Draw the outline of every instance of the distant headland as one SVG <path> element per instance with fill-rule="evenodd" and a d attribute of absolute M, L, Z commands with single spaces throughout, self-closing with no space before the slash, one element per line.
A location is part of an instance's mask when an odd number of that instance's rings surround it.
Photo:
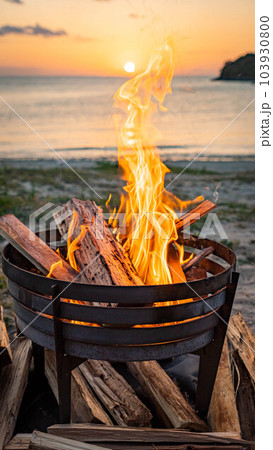
<path fill-rule="evenodd" d="M 255 53 L 249 53 L 240 57 L 234 61 L 230 61 L 226 62 L 224 66 L 221 70 L 219 77 L 214 79 L 215 80 L 239 81 L 255 81 Z"/>

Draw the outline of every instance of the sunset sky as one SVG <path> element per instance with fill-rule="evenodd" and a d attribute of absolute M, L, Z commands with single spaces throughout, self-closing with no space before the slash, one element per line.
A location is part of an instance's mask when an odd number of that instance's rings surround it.
<path fill-rule="evenodd" d="M 231 60 L 248 52 L 254 52 L 254 0 L 110 0 L 0 0 L 1 11 L 0 18 L 0 75 L 91 75 L 114 76 L 125 75 L 124 64 L 129 60 L 135 64 L 137 72 L 144 68 L 153 50 L 158 47 L 169 34 L 173 37 L 176 57 L 175 74 L 217 74 L 225 61 Z"/>

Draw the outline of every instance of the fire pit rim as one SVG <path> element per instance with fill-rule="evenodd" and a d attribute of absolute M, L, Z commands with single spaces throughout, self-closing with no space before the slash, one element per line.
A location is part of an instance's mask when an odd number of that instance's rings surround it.
<path fill-rule="evenodd" d="M 232 250 L 222 244 L 213 241 L 209 239 L 199 239 L 195 236 L 191 236 L 186 242 L 197 248 L 198 244 L 202 248 L 213 245 L 215 249 L 215 255 L 225 260 L 229 264 L 229 268 L 222 267 L 222 271 L 206 278 L 185 283 L 177 283 L 165 285 L 121 286 L 94 285 L 77 282 L 72 283 L 67 281 L 49 278 L 39 274 L 33 273 L 18 266 L 9 260 L 9 250 L 13 248 L 11 244 L 7 244 L 2 250 L 3 266 L 3 273 L 10 279 L 22 287 L 30 290 L 38 294 L 52 295 L 52 285 L 57 284 L 61 291 L 65 290 L 65 297 L 70 299 L 83 300 L 81 301 L 109 302 L 123 304 L 143 304 L 144 299 L 147 304 L 146 299 L 151 299 L 151 303 L 160 302 L 172 301 L 210 294 L 220 289 L 224 288 L 229 281 L 236 265 L 236 255 Z M 207 258 L 203 261 L 209 261 L 214 263 Z"/>

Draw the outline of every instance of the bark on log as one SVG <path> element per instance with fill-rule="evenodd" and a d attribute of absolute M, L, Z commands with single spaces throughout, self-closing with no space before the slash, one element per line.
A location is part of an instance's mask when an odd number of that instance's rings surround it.
<path fill-rule="evenodd" d="M 120 374 L 112 367 L 110 363 L 103 361 L 89 360 L 81 365 L 79 368 L 91 387 L 118 425 L 125 426 L 150 426 L 152 415 L 149 410 L 139 399 L 132 388 Z"/>
<path fill-rule="evenodd" d="M 12 363 L 12 352 L 9 339 L 4 320 L 3 309 L 2 305 L 0 305 L 0 368 L 8 364 Z"/>
<path fill-rule="evenodd" d="M 179 233 L 180 233 L 186 228 L 191 225 L 205 215 L 215 208 L 217 206 L 209 200 L 205 200 L 205 201 L 187 213 L 182 216 L 181 218 L 176 221 L 176 228 Z"/>
<path fill-rule="evenodd" d="M 65 436 L 69 438 L 85 442 L 111 442 L 152 443 L 180 443 L 221 444 L 243 444 L 247 441 L 242 440 L 236 433 L 228 432 L 213 432 L 201 433 L 170 429 L 143 428 L 123 427 L 117 426 L 113 427 L 91 424 L 58 424 L 50 426 L 47 430 L 48 433 L 58 436 Z"/>
<path fill-rule="evenodd" d="M 0 396 L 1 400 L 0 413 L 0 449 L 2 449 L 4 445 L 8 443 L 12 437 L 24 392 L 27 384 L 30 365 L 31 361 L 32 351 L 31 341 L 24 338 L 18 338 L 13 346 L 13 363 L 2 368 L 0 374 Z"/>
<path fill-rule="evenodd" d="M 246 324 L 241 314 L 237 312 L 237 314 L 231 317 L 227 331 L 227 336 L 233 347 L 235 351 L 237 351 L 247 370 L 254 388 L 255 388 L 255 340 L 254 336 L 252 332 Z"/>
<path fill-rule="evenodd" d="M 233 383 L 232 378 L 227 339 L 226 338 L 223 348 L 212 395 L 208 415 L 208 422 L 212 429 L 212 431 L 228 431 L 235 432 L 239 434 L 241 433 L 240 425 L 236 403 Z"/>
<path fill-rule="evenodd" d="M 56 278 L 68 281 L 72 281 L 77 277 L 75 281 L 80 282 L 81 280 L 77 271 L 75 270 L 43 241 L 13 215 L 10 214 L 5 216 L 0 217 L 0 234 L 6 239 L 24 256 L 42 273 L 46 276 L 48 274 L 52 265 L 61 261 L 62 261 L 62 265 L 57 265 L 55 268 L 52 276 Z"/>
<path fill-rule="evenodd" d="M 99 402 L 78 367 L 72 371 L 71 388 L 71 419 L 72 423 L 90 423 L 88 422 L 102 423 L 108 425 L 113 425 L 112 421 Z M 55 356 L 55 352 L 47 349 L 45 351 L 45 375 L 58 403 L 58 393 L 57 380 Z"/>
<path fill-rule="evenodd" d="M 59 218 L 68 211 L 75 211 L 79 216 L 71 236 L 72 240 L 78 237 L 81 231 L 81 225 L 88 227 L 78 249 L 74 253 L 77 264 L 82 272 L 83 280 L 89 283 L 101 285 L 130 285 L 143 284 L 125 253 L 121 245 L 116 241 L 103 218 L 102 209 L 95 204 L 95 202 L 71 199 L 59 213 L 54 216 L 61 235 L 67 234 L 72 219 L 72 215 L 60 222 Z"/>
<path fill-rule="evenodd" d="M 208 427 L 196 414 L 185 399 L 178 388 L 166 373 L 156 361 L 145 361 L 141 362 L 131 362 L 126 364 L 132 374 L 138 381 L 154 406 L 158 416 L 164 425 L 167 427 L 181 428 L 202 431 L 208 430 Z"/>
<path fill-rule="evenodd" d="M 63 437 L 55 436 L 45 433 L 37 431 L 33 431 L 30 441 L 30 449 L 33 450 L 93 450 L 111 450 L 105 446 L 103 447 L 91 444 L 88 444 L 74 440 L 68 439 Z"/>

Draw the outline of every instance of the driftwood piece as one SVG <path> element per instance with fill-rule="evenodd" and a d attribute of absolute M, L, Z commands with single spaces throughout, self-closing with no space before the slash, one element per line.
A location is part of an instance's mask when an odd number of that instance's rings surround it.
<path fill-rule="evenodd" d="M 29 448 L 33 450 L 110 450 L 109 448 L 85 443 L 74 440 L 68 439 L 64 437 L 55 436 L 45 433 L 37 431 L 34 431 L 31 436 Z"/>
<path fill-rule="evenodd" d="M 71 390 L 71 421 L 77 423 L 85 423 L 91 422 L 102 423 L 108 425 L 113 425 L 113 423 L 95 396 L 87 381 L 78 368 L 77 368 L 72 371 Z M 56 369 L 55 352 L 47 349 L 45 351 L 45 375 L 58 403 L 58 393 Z"/>
<path fill-rule="evenodd" d="M 2 305 L 0 305 L 0 368 L 12 362 L 12 352 L 9 339 L 4 320 L 3 309 Z"/>
<path fill-rule="evenodd" d="M 2 368 L 0 374 L 0 397 L 1 401 L 0 412 L 0 450 L 11 439 L 15 427 L 18 414 L 21 403 L 27 383 L 29 370 L 31 361 L 32 351 L 31 341 L 24 338 L 18 338 L 14 344 L 13 349 L 13 363 Z"/>
<path fill-rule="evenodd" d="M 103 361 L 89 360 L 81 365 L 79 369 L 82 373 L 100 400 L 111 415 L 118 425 L 125 426 L 150 426 L 152 415 L 149 410 L 139 399 L 132 388 L 120 374 L 112 367 L 110 363 Z"/>
<path fill-rule="evenodd" d="M 194 266 L 201 262 L 202 260 L 214 252 L 214 248 L 210 246 L 202 250 L 191 259 L 191 260 L 184 264 L 182 266 L 183 271 L 186 272 Z"/>
<path fill-rule="evenodd" d="M 41 272 L 45 275 L 49 273 L 51 266 L 56 263 L 62 260 L 62 265 L 58 265 L 56 266 L 52 275 L 56 278 L 68 281 L 72 281 L 77 277 L 76 282 L 81 281 L 78 272 L 75 270 L 42 240 L 37 236 L 18 219 L 14 215 L 10 214 L 5 216 L 0 217 L 0 234 L 6 239 Z"/>
<path fill-rule="evenodd" d="M 92 424 L 58 424 L 50 426 L 47 430 L 48 433 L 59 436 L 63 436 L 80 441 L 87 442 L 103 442 L 108 443 L 112 442 L 145 443 L 173 443 L 218 444 L 243 444 L 247 441 L 243 441 L 237 433 L 227 432 L 213 432 L 201 433 L 170 429 L 143 428 L 123 427 L 116 426 L 114 427 Z"/>
<path fill-rule="evenodd" d="M 231 357 L 234 368 L 234 372 L 236 395 L 236 402 L 240 421 L 242 437 L 247 440 L 254 441 L 255 437 L 255 395 L 254 388 L 252 383 L 248 372 L 238 353 L 234 350 L 232 350 Z"/>
<path fill-rule="evenodd" d="M 227 340 L 226 338 L 223 348 L 212 395 L 208 415 L 208 422 L 213 431 L 231 431 L 240 434 L 241 430 L 236 403 L 232 378 L 231 367 L 228 348 Z"/>
<path fill-rule="evenodd" d="M 85 282 L 101 285 L 130 285 L 143 284 L 125 253 L 121 245 L 116 241 L 103 218 L 102 209 L 95 204 L 95 202 L 71 199 L 64 207 L 61 211 L 54 216 L 61 234 L 63 235 L 68 232 L 72 219 L 72 215 L 61 221 L 59 219 L 67 215 L 67 211 L 75 211 L 77 215 L 74 228 L 72 231 L 71 240 L 73 240 L 79 236 L 82 226 L 86 226 L 86 231 L 84 236 L 81 240 L 79 248 L 74 253 L 76 262 L 82 272 L 83 271 L 82 275 Z"/>
<path fill-rule="evenodd" d="M 190 211 L 185 214 L 179 219 L 176 222 L 176 229 L 180 234 L 183 230 L 191 225 L 205 215 L 215 208 L 216 206 L 215 204 L 208 200 L 206 200 L 194 208 Z"/>
<path fill-rule="evenodd" d="M 227 336 L 233 347 L 235 351 L 237 351 L 247 370 L 254 388 L 255 388 L 255 340 L 254 336 L 252 332 L 246 324 L 241 314 L 237 312 L 237 314 L 231 317 L 227 331 Z"/>
<path fill-rule="evenodd" d="M 27 450 L 29 449 L 30 441 L 32 434 L 30 433 L 18 433 L 13 437 L 5 447 L 4 450 Z"/>
<path fill-rule="evenodd" d="M 138 381 L 154 406 L 158 416 L 162 422 L 166 427 L 181 428 L 202 431 L 208 430 L 207 425 L 199 418 L 185 399 L 178 388 L 162 368 L 156 361 L 145 361 L 141 362 L 131 362 L 126 364 L 132 374 Z"/>

